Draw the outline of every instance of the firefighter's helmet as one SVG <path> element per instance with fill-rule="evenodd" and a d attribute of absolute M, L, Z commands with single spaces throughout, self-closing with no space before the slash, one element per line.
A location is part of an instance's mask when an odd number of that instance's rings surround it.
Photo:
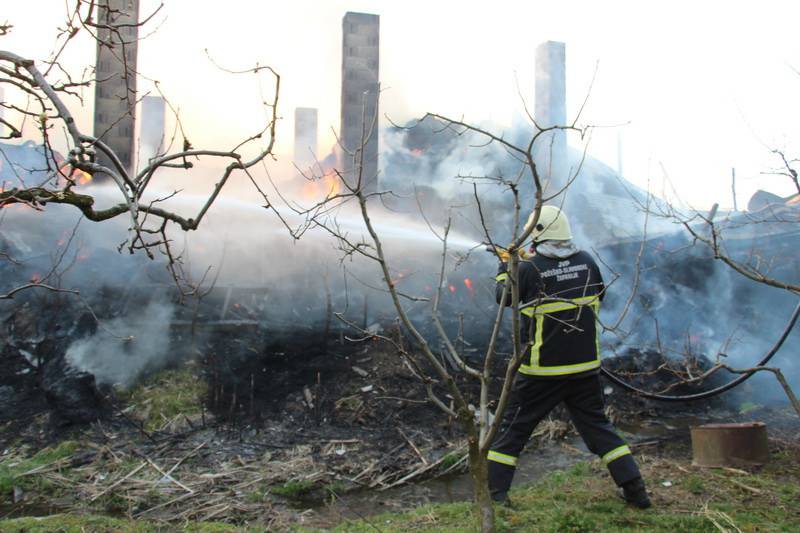
<path fill-rule="evenodd" d="M 560 241 L 573 239 L 569 222 L 565 213 L 555 206 L 546 205 L 542 206 L 539 218 L 531 233 L 531 237 L 534 242 L 540 242 L 548 240 L 558 240 Z M 527 222 L 526 227 L 534 222 L 535 210 L 530 216 Z"/>

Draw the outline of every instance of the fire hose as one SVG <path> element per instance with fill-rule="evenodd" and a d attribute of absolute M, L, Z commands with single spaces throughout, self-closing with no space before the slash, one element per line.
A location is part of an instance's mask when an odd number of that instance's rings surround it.
<path fill-rule="evenodd" d="M 621 378 L 605 368 L 601 368 L 602 373 L 614 383 L 619 386 L 640 396 L 650 399 L 662 401 L 695 401 L 710 398 L 732 389 L 745 381 L 755 374 L 758 368 L 764 367 L 770 360 L 780 349 L 795 325 L 800 315 L 800 302 L 795 308 L 779 339 L 761 359 L 752 371 L 745 373 L 729 382 L 725 384 L 710 390 L 698 393 L 686 395 L 667 395 L 649 392 L 638 388 L 628 383 Z"/>

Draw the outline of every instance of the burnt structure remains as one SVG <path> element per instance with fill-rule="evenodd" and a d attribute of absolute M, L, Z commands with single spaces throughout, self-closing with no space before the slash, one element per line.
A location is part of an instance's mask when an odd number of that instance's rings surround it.
<path fill-rule="evenodd" d="M 379 16 L 363 13 L 347 12 L 343 20 L 342 70 L 341 115 L 339 161 L 345 179 L 352 185 L 361 177 L 365 193 L 373 192 L 377 189 L 378 177 L 378 165 L 379 105 L 378 101 L 379 85 Z"/>
<path fill-rule="evenodd" d="M 98 4 L 98 14 L 96 74 L 94 124 L 94 135 L 109 147 L 117 156 L 122 166 L 128 170 L 132 169 L 135 161 L 134 136 L 135 132 L 136 84 L 138 38 L 139 0 L 101 0 Z M 98 156 L 100 163 L 111 168 L 113 164 L 98 152 Z"/>

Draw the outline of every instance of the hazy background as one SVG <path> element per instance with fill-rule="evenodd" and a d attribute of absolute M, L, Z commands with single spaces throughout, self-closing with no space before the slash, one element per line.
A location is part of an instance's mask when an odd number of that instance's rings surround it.
<path fill-rule="evenodd" d="M 341 19 L 347 10 L 381 14 L 381 78 L 385 91 L 381 109 L 399 123 L 430 111 L 510 126 L 521 109 L 516 86 L 533 103 L 533 49 L 544 40 L 559 40 L 567 43 L 568 116 L 573 116 L 582 103 L 597 63 L 600 67 L 583 119 L 592 124 L 625 126 L 596 130 L 588 151 L 614 168 L 621 166 L 625 177 L 638 185 L 662 190 L 662 163 L 681 198 L 701 209 L 717 202 L 731 206 L 730 168 L 736 166 L 740 206 L 759 186 L 784 195 L 791 192 L 788 181 L 759 174 L 775 164 L 766 147 L 780 147 L 798 153 L 788 139 L 800 138 L 794 110 L 800 78 L 793 69 L 800 66 L 800 47 L 795 32 L 800 6 L 793 2 L 662 2 L 606 1 L 522 2 L 424 1 L 384 2 L 373 0 L 299 0 L 288 3 L 233 0 L 222 3 L 169 0 L 147 29 L 154 32 L 141 43 L 139 52 L 140 90 L 143 95 L 158 80 L 165 95 L 180 108 L 187 134 L 196 147 L 229 146 L 260 128 L 264 119 L 261 90 L 269 91 L 269 79 L 225 74 L 211 63 L 204 50 L 225 67 L 239 70 L 259 63 L 273 66 L 282 76 L 277 163 L 291 169 L 294 107 L 318 107 L 322 156 L 335 143 L 331 129 L 339 126 Z M 0 47 L 38 60 L 48 56 L 65 15 L 65 3 L 57 0 L 4 0 L 2 18 L 15 25 L 11 34 L 0 39 Z M 94 62 L 95 44 L 84 35 L 71 43 L 64 62 L 75 71 Z M 91 132 L 92 90 L 86 90 L 86 105 L 78 115 L 80 126 Z M 141 0 L 141 14 L 150 13 L 159 1 Z M 618 142 L 621 138 L 622 160 L 618 163 Z"/>

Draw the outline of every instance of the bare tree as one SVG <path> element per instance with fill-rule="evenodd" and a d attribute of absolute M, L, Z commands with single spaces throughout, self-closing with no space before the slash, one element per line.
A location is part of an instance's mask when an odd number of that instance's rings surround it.
<path fill-rule="evenodd" d="M 197 229 L 212 205 L 233 176 L 242 173 L 253 183 L 263 197 L 268 209 L 271 205 L 250 170 L 273 156 L 280 89 L 280 77 L 271 67 L 258 65 L 237 73 L 266 73 L 272 80 L 272 93 L 264 103 L 269 116 L 261 129 L 230 147 L 195 148 L 184 133 L 178 116 L 181 149 L 161 154 L 140 165 L 137 171 L 131 170 L 102 138 L 83 131 L 78 127 L 73 108 L 84 103 L 78 89 L 93 87 L 102 81 L 89 73 L 77 79 L 60 63 L 63 52 L 80 34 L 109 46 L 119 61 L 125 61 L 126 29 L 147 25 L 161 9 L 162 5 L 139 20 L 108 16 L 112 10 L 106 0 L 75 0 L 69 3 L 65 25 L 56 39 L 56 46 L 51 58 L 38 62 L 15 51 L 0 50 L 0 86 L 6 88 L 7 101 L 0 103 L 10 113 L 1 121 L 9 132 L 5 138 L 21 138 L 25 123 L 33 123 L 44 151 L 44 167 L 33 182 L 18 174 L 12 183 L 3 183 L 0 192 L 0 211 L 15 205 L 24 205 L 42 212 L 49 203 L 73 206 L 91 222 L 103 222 L 122 216 L 129 218 L 128 236 L 119 247 L 132 253 L 142 251 L 153 259 L 158 252 L 164 256 L 175 279 L 182 278 L 179 253 L 172 248 L 169 232 L 172 227 L 185 232 Z M 204 199 L 193 216 L 184 216 L 164 205 L 178 191 L 154 199 L 146 195 L 155 188 L 162 170 L 169 168 L 186 170 L 188 176 L 197 162 L 204 159 L 214 159 L 227 162 L 211 191 Z M 96 195 L 82 191 L 78 177 L 84 174 L 95 177 L 103 176 L 113 184 L 117 203 L 101 210 L 95 207 Z M 59 160 L 53 146 L 53 137 L 62 134 L 67 147 L 66 161 Z M 28 100 L 25 108 L 12 104 L 14 93 Z M 21 290 L 45 284 L 34 283 L 15 288 L 5 296 L 12 296 Z M 126 97 L 131 99 L 128 114 L 135 107 L 137 94 L 127 90 Z M 4 24 L 0 36 L 14 30 L 12 25 Z M 121 43 L 121 50 L 113 50 L 113 42 Z M 132 70 L 127 76 L 135 78 L 138 72 Z M 255 154 L 247 157 L 242 154 L 249 150 Z"/>
<path fill-rule="evenodd" d="M 493 506 L 488 487 L 487 454 L 501 422 L 503 413 L 509 400 L 513 379 L 531 345 L 521 341 L 519 325 L 521 304 L 518 277 L 520 256 L 537 221 L 543 202 L 556 200 L 580 173 L 580 168 L 575 169 L 564 187 L 547 195 L 534 153 L 548 133 L 557 130 L 572 130 L 584 134 L 588 129 L 576 126 L 579 116 L 572 124 L 541 128 L 530 118 L 536 128 L 525 146 L 518 146 L 498 135 L 464 121 L 429 113 L 419 120 L 435 120 L 446 130 L 458 136 L 470 134 L 483 139 L 482 146 L 497 144 L 519 164 L 519 172 L 512 178 L 480 176 L 463 177 L 491 182 L 507 190 L 512 202 L 513 223 L 506 230 L 512 234 L 511 243 L 501 246 L 497 244 L 486 223 L 477 186 L 473 182 L 473 197 L 479 213 L 485 239 L 490 246 L 509 255 L 509 279 L 503 293 L 503 298 L 510 297 L 512 348 L 503 376 L 503 386 L 493 414 L 490 393 L 500 334 L 504 326 L 505 307 L 499 305 L 488 336 L 487 346 L 481 366 L 468 363 L 457 348 L 459 342 L 447 333 L 441 319 L 440 303 L 446 287 L 446 262 L 452 221 L 449 217 L 439 231 L 428 221 L 431 230 L 441 243 L 441 262 L 432 299 L 408 294 L 401 290 L 394 275 L 393 261 L 385 250 L 383 238 L 373 221 L 372 208 L 379 202 L 393 195 L 392 191 L 372 191 L 364 185 L 376 181 L 377 176 L 364 176 L 364 149 L 345 151 L 345 167 L 334 170 L 340 181 L 339 192 L 300 212 L 312 223 L 328 232 L 338 240 L 340 249 L 345 256 L 360 256 L 374 262 L 379 268 L 384 286 L 403 327 L 413 342 L 413 348 L 407 347 L 400 337 L 394 338 L 366 330 L 338 313 L 339 318 L 361 331 L 365 337 L 379 337 L 392 345 L 426 387 L 428 399 L 445 414 L 458 422 L 468 441 L 468 464 L 473 483 L 475 509 L 482 532 L 495 531 Z M 341 229 L 336 220 L 335 210 L 346 204 L 358 212 L 367 234 L 365 238 L 357 239 Z M 533 209 L 534 216 L 530 225 L 520 225 L 521 198 L 520 185 L 527 178 L 534 193 Z M 435 336 L 426 336 L 421 325 L 410 316 L 408 305 L 426 301 L 430 306 L 429 320 L 434 326 Z M 368 139 L 377 122 L 377 116 L 367 116 L 365 102 L 362 117 L 362 139 Z M 464 376 L 480 385 L 478 397 L 473 399 L 462 381 Z M 524 305 L 540 305 L 538 300 Z M 441 345 L 443 353 L 438 354 L 437 345 Z"/>

